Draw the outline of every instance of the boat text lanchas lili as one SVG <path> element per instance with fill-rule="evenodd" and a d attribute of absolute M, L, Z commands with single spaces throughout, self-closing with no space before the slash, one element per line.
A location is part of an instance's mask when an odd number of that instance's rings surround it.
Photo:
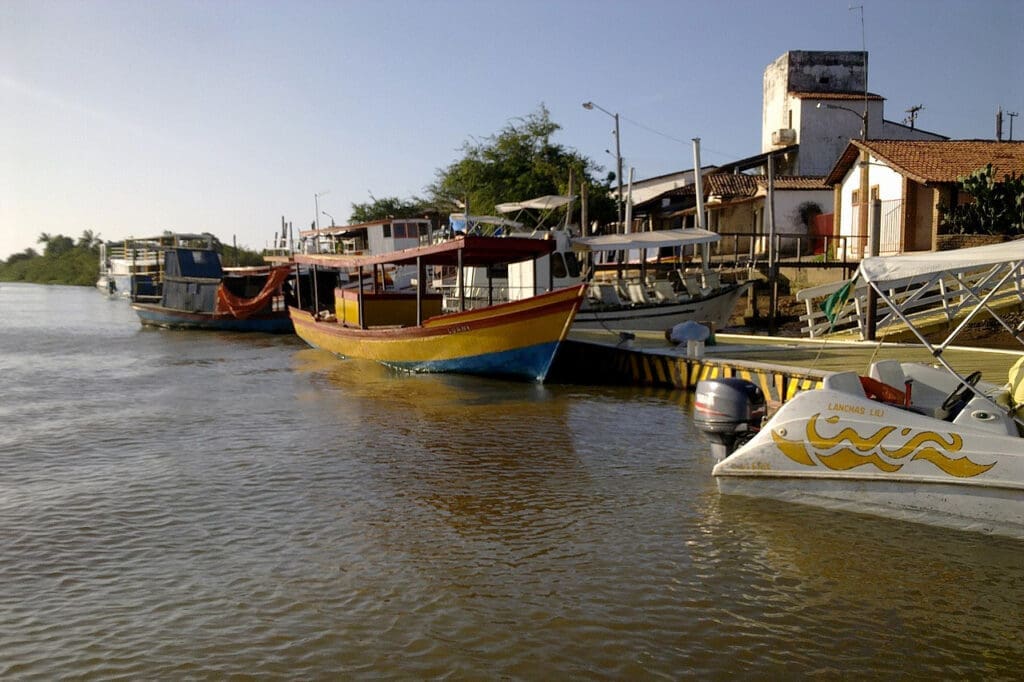
<path fill-rule="evenodd" d="M 1023 348 L 1022 325 L 1010 323 L 1000 311 L 1019 310 L 1024 299 L 1024 239 L 1012 242 L 950 251 L 863 259 L 857 274 L 932 354 L 938 365 L 882 360 L 872 363 L 865 378 L 854 372 L 837 372 L 825 377 L 822 388 L 796 394 L 759 429 L 764 396 L 738 378 L 700 382 L 695 398 L 695 416 L 720 461 L 712 469 L 722 492 L 779 499 L 1024 538 L 1024 355 L 1018 354 L 1006 381 L 981 382 L 980 372 L 958 373 L 942 353 L 984 311 Z M 961 293 L 957 321 L 940 343 L 920 331 L 932 318 L 911 312 L 915 302 L 953 288 Z"/>
<path fill-rule="evenodd" d="M 584 285 L 552 290 L 521 300 L 468 309 L 463 296 L 454 312 L 443 310 L 444 295 L 427 289 L 427 282 L 439 279 L 443 270 L 489 267 L 537 258 L 551 253 L 555 245 L 551 240 L 465 236 L 434 244 L 374 255 L 294 254 L 294 263 L 311 267 L 310 279 L 313 300 L 301 300 L 290 311 L 297 335 L 312 346 L 345 357 L 370 359 L 399 369 L 416 372 L 448 372 L 544 381 L 560 343 L 565 339 L 583 297 Z M 384 266 L 389 266 L 415 266 L 416 276 L 410 289 L 385 288 Z M 336 272 L 356 272 L 355 282 L 344 287 Z"/>
<path fill-rule="evenodd" d="M 163 269 L 154 279 L 137 277 L 131 299 L 132 305 L 142 324 L 169 328 L 284 333 L 293 331 L 287 310 L 284 287 L 291 273 L 290 266 L 223 268 L 219 252 L 210 247 L 174 246 L 163 249 Z"/>

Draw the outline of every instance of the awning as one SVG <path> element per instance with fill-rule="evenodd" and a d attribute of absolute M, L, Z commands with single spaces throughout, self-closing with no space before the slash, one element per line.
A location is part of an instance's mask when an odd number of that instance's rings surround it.
<path fill-rule="evenodd" d="M 720 234 L 706 230 L 694 228 L 687 229 L 658 230 L 625 234 L 610 234 L 576 239 L 572 241 L 574 249 L 581 251 L 612 251 L 642 249 L 655 249 L 663 247 L 680 247 L 714 243 L 720 240 Z"/>
<path fill-rule="evenodd" d="M 1024 261 L 1024 239 L 1009 242 L 938 252 L 926 252 L 892 256 L 870 257 L 862 259 L 858 272 L 865 281 L 875 283 L 887 283 L 950 271 L 959 271 L 1020 261 Z"/>
<path fill-rule="evenodd" d="M 460 263 L 466 267 L 486 266 L 518 262 L 548 255 L 555 249 L 555 241 L 551 239 L 540 239 L 517 237 L 461 236 L 436 244 L 415 247 L 398 251 L 373 255 L 295 254 L 291 257 L 295 263 L 337 268 L 352 268 L 385 264 L 414 264 L 419 260 L 426 265 L 456 265 Z"/>
<path fill-rule="evenodd" d="M 525 209 L 548 210 L 552 210 L 566 205 L 573 201 L 576 197 L 575 196 L 555 195 L 547 195 L 520 202 L 501 203 L 495 206 L 495 210 L 500 213 L 509 213 Z"/>

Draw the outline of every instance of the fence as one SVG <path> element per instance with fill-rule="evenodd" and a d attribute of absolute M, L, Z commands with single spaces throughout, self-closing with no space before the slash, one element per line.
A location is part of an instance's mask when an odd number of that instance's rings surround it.
<path fill-rule="evenodd" d="M 974 307 L 978 301 L 995 288 L 997 278 L 990 267 L 978 269 L 952 269 L 938 277 L 924 276 L 908 279 L 885 291 L 885 295 L 900 309 L 906 319 L 918 325 L 930 321 L 949 323 Z M 852 289 L 847 303 L 841 307 L 834 320 L 828 320 L 821 304 L 847 283 L 837 282 L 801 290 L 796 296 L 797 300 L 805 303 L 806 311 L 800 318 L 804 334 L 812 338 L 819 337 L 832 332 L 856 329 L 862 339 L 866 338 L 868 285 L 860 283 Z M 993 307 L 1009 304 L 1019 305 L 1024 298 L 1024 268 L 1016 266 L 1005 284 L 996 290 L 988 302 Z M 902 322 L 882 297 L 877 299 L 876 326 L 877 331 Z"/>

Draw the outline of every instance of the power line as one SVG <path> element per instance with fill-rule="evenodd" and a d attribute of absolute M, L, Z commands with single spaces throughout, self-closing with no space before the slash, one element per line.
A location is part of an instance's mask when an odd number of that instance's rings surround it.
<path fill-rule="evenodd" d="M 687 146 L 692 145 L 692 140 L 683 140 L 658 130 L 639 122 L 620 115 L 620 119 L 642 129 L 654 134 Z M 706 145 L 702 145 L 702 150 L 731 159 L 742 158 L 740 155 L 730 152 L 725 152 L 707 147 Z"/>

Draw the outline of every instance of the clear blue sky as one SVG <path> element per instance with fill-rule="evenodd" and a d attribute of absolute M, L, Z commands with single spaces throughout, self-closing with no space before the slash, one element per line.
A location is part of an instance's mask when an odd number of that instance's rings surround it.
<path fill-rule="evenodd" d="M 319 206 L 344 224 L 354 204 L 375 197 L 420 195 L 439 169 L 458 159 L 463 142 L 486 137 L 544 104 L 561 129 L 554 140 L 613 169 L 613 119 L 581 108 L 588 99 L 621 116 L 622 155 L 640 179 L 693 167 L 691 137 L 701 137 L 703 163 L 720 163 L 760 153 L 762 77 L 766 65 L 788 50 L 860 50 L 862 1 L 871 90 L 886 97 L 886 119 L 900 121 L 909 106 L 923 104 L 917 126 L 955 138 L 993 138 L 996 107 L 1024 113 L 1024 3 L 1019 0 L 834 0 L 792 1 L 354 0 L 327 2 L 235 0 L 176 1 L 4 0 L 0 4 L 0 259 L 33 246 L 42 232 L 78 237 L 88 228 L 108 240 L 174 231 L 211 231 L 223 241 L 261 249 L 286 217 L 298 229 L 314 221 L 314 193 L 325 192 Z M 1024 139 L 1024 118 L 1016 118 L 1014 138 Z"/>

